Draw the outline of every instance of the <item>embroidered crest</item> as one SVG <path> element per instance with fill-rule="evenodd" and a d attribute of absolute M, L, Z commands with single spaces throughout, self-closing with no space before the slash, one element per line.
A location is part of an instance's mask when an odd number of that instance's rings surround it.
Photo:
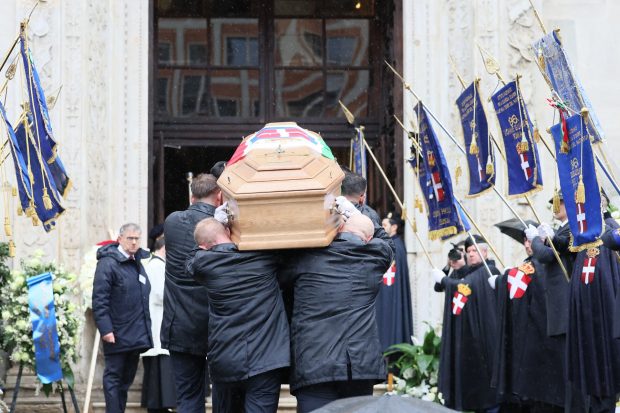
<path fill-rule="evenodd" d="M 383 276 L 383 284 L 387 286 L 391 286 L 395 283 L 396 271 L 396 264 L 394 261 L 392 264 Z"/>
<path fill-rule="evenodd" d="M 509 292 L 509 298 L 514 300 L 514 298 L 518 299 L 522 298 L 525 293 L 532 278 L 529 274 L 533 274 L 534 267 L 530 263 L 527 263 L 517 268 L 513 268 L 509 270 L 507 277 L 507 288 Z M 528 273 L 523 270 L 532 271 Z M 530 264 L 530 266 L 526 265 Z"/>
<path fill-rule="evenodd" d="M 594 280 L 596 263 L 597 263 L 598 248 L 593 248 L 588 250 L 588 257 L 584 259 L 581 276 L 581 282 L 586 285 L 591 284 Z M 590 250 L 597 250 L 595 255 L 593 252 L 593 257 L 590 257 Z"/>
<path fill-rule="evenodd" d="M 468 297 L 471 293 L 471 289 L 465 284 L 458 284 L 457 291 L 454 293 L 452 301 L 452 314 L 457 316 L 461 314 L 468 300 Z"/>
<path fill-rule="evenodd" d="M 519 270 L 528 275 L 531 275 L 535 273 L 535 269 L 534 265 L 530 262 L 526 262 L 517 268 L 519 269 Z"/>

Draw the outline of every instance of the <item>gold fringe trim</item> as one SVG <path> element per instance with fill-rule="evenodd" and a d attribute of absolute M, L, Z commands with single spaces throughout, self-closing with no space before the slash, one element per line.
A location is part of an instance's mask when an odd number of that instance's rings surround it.
<path fill-rule="evenodd" d="M 431 240 L 435 240 L 440 239 L 444 237 L 457 234 L 457 228 L 454 226 L 450 226 L 452 227 L 448 227 L 437 230 L 431 231 L 429 233 L 429 239 Z"/>
<path fill-rule="evenodd" d="M 521 141 L 517 143 L 516 148 L 517 152 L 520 154 L 522 154 L 528 151 L 529 151 L 529 144 L 527 140 L 526 141 L 525 136 L 523 136 Z"/>
<path fill-rule="evenodd" d="M 517 199 L 522 197 L 527 196 L 533 195 L 539 192 L 543 189 L 543 185 L 537 185 L 532 189 L 524 193 L 518 194 L 513 194 L 511 195 L 507 194 L 506 197 L 508 199 Z"/>
<path fill-rule="evenodd" d="M 40 225 L 40 221 L 38 217 L 36 215 L 31 217 L 33 227 L 34 226 L 38 226 Z"/>
<path fill-rule="evenodd" d="M 494 185 L 492 185 L 480 192 L 475 194 L 466 194 L 465 197 L 469 199 L 476 198 L 485 194 L 488 192 L 493 190 Z"/>
<path fill-rule="evenodd" d="M 580 175 L 579 181 L 577 187 L 575 195 L 575 202 L 578 203 L 585 203 L 585 188 L 582 175 Z"/>
<path fill-rule="evenodd" d="M 573 243 L 573 237 L 571 233 L 570 238 L 569 247 L 569 251 L 574 252 L 579 252 L 590 248 L 594 248 L 598 247 L 603 244 L 602 240 L 598 239 L 590 243 L 583 244 L 578 246 L 574 246 Z"/>
<path fill-rule="evenodd" d="M 470 155 L 477 155 L 479 154 L 479 150 L 478 145 L 477 145 L 475 136 L 472 136 L 472 140 L 470 145 L 469 152 Z"/>
<path fill-rule="evenodd" d="M 5 236 L 10 237 L 12 236 L 12 229 L 10 224 L 10 220 L 8 216 L 5 216 L 4 223 Z"/>

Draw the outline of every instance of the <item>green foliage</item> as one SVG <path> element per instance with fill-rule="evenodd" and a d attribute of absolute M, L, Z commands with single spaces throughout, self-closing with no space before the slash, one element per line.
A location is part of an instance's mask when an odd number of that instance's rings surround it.
<path fill-rule="evenodd" d="M 384 356 L 397 355 L 398 357 L 395 361 L 391 362 L 389 367 L 398 369 L 398 376 L 395 377 L 396 381 L 396 392 L 400 394 L 405 394 L 427 400 L 441 402 L 441 396 L 437 390 L 437 383 L 441 338 L 429 324 L 428 329 L 424 337 L 422 344 L 410 344 L 404 343 L 391 346 L 384 354 Z"/>

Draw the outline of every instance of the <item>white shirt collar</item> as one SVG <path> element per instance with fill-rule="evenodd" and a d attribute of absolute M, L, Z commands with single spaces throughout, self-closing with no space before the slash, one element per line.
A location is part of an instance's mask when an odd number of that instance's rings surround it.
<path fill-rule="evenodd" d="M 126 258 L 130 258 L 130 254 L 129 254 L 124 250 L 120 244 L 119 244 L 117 248 L 118 248 L 119 252 Z"/>

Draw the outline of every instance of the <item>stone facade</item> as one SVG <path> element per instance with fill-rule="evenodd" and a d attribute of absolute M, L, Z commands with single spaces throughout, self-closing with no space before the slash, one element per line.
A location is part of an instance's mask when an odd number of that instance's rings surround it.
<path fill-rule="evenodd" d="M 85 253 L 98 241 L 109 238 L 123 222 L 134 221 L 146 229 L 148 212 L 148 147 L 149 1 L 145 0 L 41 0 L 30 22 L 31 44 L 46 92 L 62 87 L 59 100 L 51 114 L 56 137 L 61 146 L 60 154 L 75 185 L 64 204 L 67 210 L 54 231 L 49 234 L 12 214 L 17 252 L 16 262 L 34 248 L 43 249 L 47 256 L 75 271 L 79 270 Z M 548 90 L 532 59 L 529 44 L 542 34 L 527 0 L 402 0 L 404 77 L 459 140 L 461 134 L 454 102 L 462 87 L 451 70 L 448 57 L 453 56 L 457 68 L 467 83 L 477 76 L 482 78 L 481 90 L 487 98 L 497 86 L 497 80 L 486 73 L 475 42 L 497 57 L 506 79 L 518 72 L 523 76 L 522 87 L 532 116 L 543 131 L 553 122 L 553 114 L 545 100 Z M 560 27 L 570 56 L 607 133 L 607 148 L 614 150 L 620 137 L 620 118 L 614 115 L 619 108 L 615 70 L 620 64 L 620 54 L 607 52 L 605 47 L 620 34 L 614 18 L 620 14 L 620 3 L 600 0 L 537 0 L 536 4 L 548 29 Z M 431 293 L 432 282 L 428 274 L 429 265 L 409 228 L 407 238 L 410 254 L 411 276 L 416 336 L 424 335 L 423 321 L 437 323 L 441 318 L 443 295 Z M 464 203 L 498 249 L 506 265 L 515 264 L 522 255 L 522 248 L 501 235 L 491 224 L 511 217 L 510 213 L 492 193 Z M 8 46 L 17 34 L 18 24 L 33 6 L 35 0 L 9 0 L 0 2 L 0 43 Z M 542 148 L 545 190 L 533 199 L 544 220 L 551 219 L 546 203 L 554 187 L 552 160 Z M 443 267 L 449 244 L 425 242 L 437 267 Z M 14 119 L 20 98 L 18 88 L 9 88 L 7 106 Z M 414 180 L 411 173 L 405 173 L 405 204 L 413 205 Z M 405 124 L 409 126 L 415 100 L 405 91 Z M 84 344 L 84 363 L 79 369 L 85 375 L 92 338 L 90 329 Z M 441 140 L 448 155 L 454 160 L 461 155 L 443 135 Z M 512 200 L 513 207 L 525 217 L 534 218 L 526 205 Z M 421 239 L 426 239 L 424 217 L 417 213 Z M 498 171 L 498 186 L 504 192 L 505 171 L 500 167 Z M 466 189 L 462 178 L 455 191 L 462 199 Z M 486 112 L 491 120 L 493 115 L 489 104 Z"/>

